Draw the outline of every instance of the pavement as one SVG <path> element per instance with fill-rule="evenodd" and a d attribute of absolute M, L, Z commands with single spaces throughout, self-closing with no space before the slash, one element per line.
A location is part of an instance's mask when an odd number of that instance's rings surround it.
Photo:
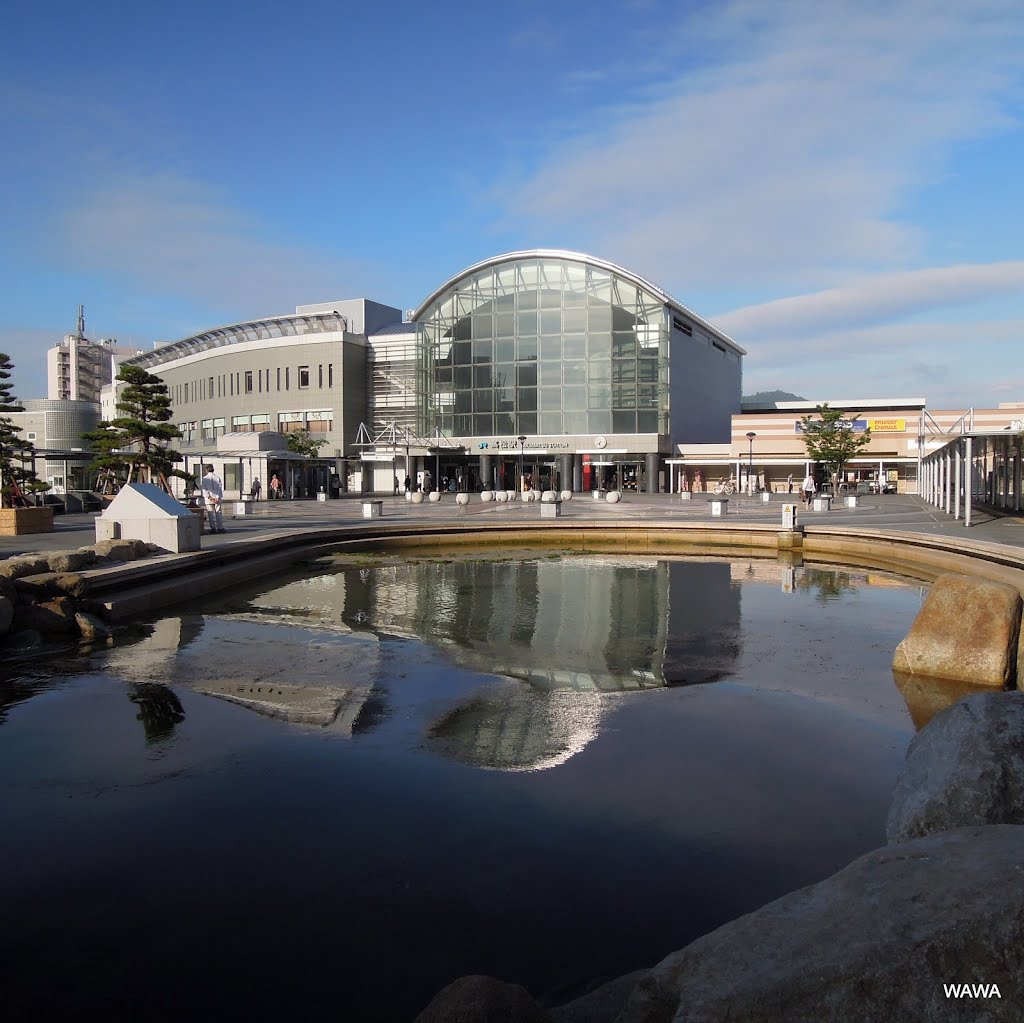
<path fill-rule="evenodd" d="M 799 524 L 875 528 L 1002 544 L 1024 549 L 1024 515 L 1006 515 L 973 510 L 974 522 L 970 528 L 914 495 L 864 495 L 857 509 L 837 508 L 821 513 L 798 507 Z M 587 493 L 562 503 L 562 518 L 617 521 L 639 517 L 651 523 L 694 521 L 781 524 L 783 503 L 798 503 L 797 496 L 774 495 L 770 502 L 740 495 L 729 497 L 727 518 L 711 517 L 711 495 L 699 494 L 684 502 L 678 495 L 625 493 L 621 502 L 612 505 Z M 364 522 L 360 497 L 344 497 L 324 502 L 301 500 L 256 502 L 253 514 L 236 517 L 227 514 L 234 502 L 225 502 L 225 533 L 202 537 L 202 549 L 211 549 L 272 534 Z M 373 497 L 383 502 L 381 525 L 392 521 L 400 524 L 457 522 L 480 517 L 483 521 L 515 523 L 540 520 L 540 504 L 515 502 L 509 504 L 483 503 L 475 493 L 468 506 L 456 506 L 453 495 L 445 495 L 440 502 L 414 505 L 403 496 Z M 0 559 L 21 554 L 73 549 L 94 543 L 96 513 L 55 516 L 55 532 L 0 538 Z"/>

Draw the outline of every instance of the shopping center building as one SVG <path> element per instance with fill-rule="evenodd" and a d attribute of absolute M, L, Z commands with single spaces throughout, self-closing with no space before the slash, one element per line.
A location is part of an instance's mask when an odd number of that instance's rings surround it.
<path fill-rule="evenodd" d="M 654 491 L 670 488 L 670 460 L 680 444 L 728 441 L 731 416 L 740 410 L 743 350 L 707 321 L 634 272 L 590 256 L 557 250 L 534 250 L 497 256 L 474 265 L 439 285 L 406 320 L 399 309 L 360 299 L 301 306 L 293 314 L 219 327 L 156 348 L 126 362 L 160 376 L 169 389 L 188 472 L 210 460 L 223 472 L 228 493 L 248 490 L 255 475 L 265 487 L 272 472 L 297 496 L 318 490 L 337 472 L 344 489 L 391 493 L 399 478 L 449 477 L 464 489 L 517 489 L 523 479 L 534 488 L 586 490 L 605 485 Z M 287 452 L 286 434 L 300 429 L 326 441 L 319 459 L 309 462 Z"/>

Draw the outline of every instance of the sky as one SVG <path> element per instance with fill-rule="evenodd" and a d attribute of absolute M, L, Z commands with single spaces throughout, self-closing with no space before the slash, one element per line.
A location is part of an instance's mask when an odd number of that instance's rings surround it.
<path fill-rule="evenodd" d="M 45 397 L 45 351 L 74 328 L 78 304 L 85 306 L 87 334 L 145 347 L 220 325 L 293 311 L 296 305 L 361 296 L 408 310 L 474 262 L 508 251 L 546 247 L 588 252 L 645 276 L 745 347 L 743 393 L 780 388 L 811 399 L 921 397 L 934 409 L 1024 401 L 1024 10 L 1021 0 L 506 0 L 501 4 L 435 2 L 139 2 L 12 0 L 0 40 L 0 348 L 14 360 L 14 391 L 20 398 Z"/>

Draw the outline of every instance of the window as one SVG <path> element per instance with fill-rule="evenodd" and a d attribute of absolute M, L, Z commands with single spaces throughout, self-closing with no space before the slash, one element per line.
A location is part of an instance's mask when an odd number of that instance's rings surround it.
<path fill-rule="evenodd" d="M 245 393 L 252 393 L 253 389 L 253 376 L 252 371 L 245 371 L 244 378 Z"/>
<path fill-rule="evenodd" d="M 309 366 L 300 366 L 298 369 L 298 388 L 303 389 L 310 387 L 310 381 Z"/>

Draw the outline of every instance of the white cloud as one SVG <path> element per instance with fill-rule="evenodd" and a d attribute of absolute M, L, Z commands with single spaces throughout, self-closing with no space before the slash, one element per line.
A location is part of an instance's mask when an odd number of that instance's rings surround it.
<path fill-rule="evenodd" d="M 850 273 L 906 266 L 920 254 L 925 240 L 918 229 L 895 214 L 913 186 L 937 179 L 949 146 L 1005 128 L 1010 123 L 998 104 L 1017 76 L 1024 29 L 1018 0 L 896 0 L 842 5 L 799 0 L 769 4 L 742 1 L 703 6 L 677 29 L 677 45 L 689 60 L 683 73 L 648 102 L 605 112 L 604 120 L 559 146 L 532 176 L 506 195 L 509 217 L 530 218 L 683 293 L 707 286 L 826 287 Z"/>
<path fill-rule="evenodd" d="M 285 240 L 265 242 L 269 228 L 231 208 L 210 187 L 168 172 L 121 176 L 86 194 L 79 204 L 62 217 L 57 255 L 81 271 L 114 273 L 147 290 L 163 295 L 176 294 L 211 308 L 244 311 L 245 316 L 287 312 L 300 302 L 348 297 L 366 292 L 373 270 L 330 254 L 288 244 Z"/>
<path fill-rule="evenodd" d="M 712 317 L 714 324 L 743 343 L 744 338 L 761 343 L 778 337 L 791 338 L 834 329 L 839 326 L 852 328 L 938 309 L 970 304 L 996 297 L 1024 295 L 1024 260 L 933 268 L 865 277 L 843 287 L 772 301 Z"/>

